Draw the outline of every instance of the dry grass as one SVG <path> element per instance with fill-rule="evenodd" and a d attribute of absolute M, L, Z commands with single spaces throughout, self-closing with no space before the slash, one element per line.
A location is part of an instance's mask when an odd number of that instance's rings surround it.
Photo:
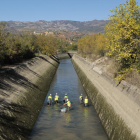
<path fill-rule="evenodd" d="M 113 76 L 114 79 L 116 77 L 118 72 L 121 68 L 121 66 L 118 62 L 117 64 L 117 60 L 116 62 L 115 59 L 109 59 L 107 63 L 108 63 L 108 67 L 107 65 L 106 70 L 107 73 L 111 73 Z"/>
<path fill-rule="evenodd" d="M 121 70 L 121 66 L 115 59 L 111 58 L 105 59 L 105 57 L 101 57 L 94 54 L 90 54 L 86 56 L 87 61 L 92 62 L 96 62 L 96 65 L 104 66 L 103 67 L 105 74 L 106 75 L 107 75 L 111 78 L 113 79 L 117 77 L 115 76 L 117 76 L 119 71 Z M 125 81 L 130 84 L 139 88 L 140 88 L 140 75 L 139 73 L 135 71 L 131 71 L 131 73 L 127 74 L 125 77 Z"/>
<path fill-rule="evenodd" d="M 125 76 L 125 81 L 130 84 L 139 88 L 140 88 L 140 74 L 136 71 L 132 71 Z M 117 63 L 114 59 L 110 59 L 108 62 L 108 66 L 106 68 L 106 72 L 109 73 L 110 73 L 114 76 L 111 78 L 115 78 L 118 74 L 118 73 L 121 69 L 121 65 L 118 64 L 120 63 Z"/>
<path fill-rule="evenodd" d="M 100 58 L 100 56 L 98 55 L 92 54 L 88 54 L 87 56 L 86 54 L 86 59 L 90 62 L 92 62 Z"/>
<path fill-rule="evenodd" d="M 140 87 L 140 74 L 139 73 L 135 71 L 131 71 L 130 73 L 126 75 L 125 81 L 132 85 L 137 86 L 139 89 Z"/>

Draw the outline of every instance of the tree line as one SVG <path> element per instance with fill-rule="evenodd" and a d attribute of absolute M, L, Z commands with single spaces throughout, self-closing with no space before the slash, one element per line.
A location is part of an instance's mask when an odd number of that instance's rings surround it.
<path fill-rule="evenodd" d="M 84 55 L 91 54 L 91 53 L 102 56 L 105 55 L 107 56 L 115 59 L 115 61 L 119 63 L 120 67 L 118 74 L 116 78 L 119 82 L 120 81 L 125 78 L 126 75 L 132 71 L 139 71 L 140 69 L 140 6 L 138 6 L 136 0 L 127 0 L 125 4 L 120 4 L 119 7 L 114 8 L 116 9 L 111 10 L 112 14 L 109 19 L 109 23 L 106 25 L 104 34 L 95 34 L 92 36 L 87 36 L 78 40 L 78 52 Z"/>
<path fill-rule="evenodd" d="M 29 59 L 35 56 L 36 54 L 41 53 L 45 54 L 49 56 L 54 55 L 56 55 L 58 51 L 63 52 L 67 51 L 68 50 L 73 50 L 77 49 L 77 45 L 75 44 L 71 44 L 65 40 L 61 38 L 57 38 L 53 36 L 49 35 L 45 36 L 45 34 L 36 35 L 30 32 L 18 33 L 10 33 L 6 31 L 6 24 L 5 22 L 1 22 L 0 25 L 0 65 L 10 64 L 20 62 L 26 59 Z"/>

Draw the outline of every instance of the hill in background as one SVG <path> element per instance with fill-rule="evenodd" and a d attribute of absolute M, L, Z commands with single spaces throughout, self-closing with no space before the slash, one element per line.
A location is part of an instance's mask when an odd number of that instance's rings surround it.
<path fill-rule="evenodd" d="M 98 20 L 86 21 L 82 22 L 78 21 L 62 20 L 50 21 L 39 20 L 39 21 L 32 22 L 24 21 L 25 22 L 18 21 L 7 21 L 8 30 L 11 32 L 19 32 L 27 30 L 29 31 L 42 32 L 42 33 L 46 31 L 59 31 L 57 30 L 66 31 L 71 31 L 88 32 L 92 32 L 96 33 L 100 32 L 103 33 L 104 31 L 105 24 L 109 23 L 108 22 L 108 20 Z"/>

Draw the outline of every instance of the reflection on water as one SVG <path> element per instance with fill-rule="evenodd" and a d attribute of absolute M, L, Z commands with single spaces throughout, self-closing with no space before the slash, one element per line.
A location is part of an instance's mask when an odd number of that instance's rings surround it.
<path fill-rule="evenodd" d="M 39 116 L 30 136 L 29 140 L 73 140 L 106 140 L 108 139 L 96 113 L 90 102 L 90 107 L 85 107 L 81 104 L 79 102 L 79 97 L 82 93 L 84 97 L 86 95 L 83 89 L 75 71 L 71 62 L 70 59 L 64 59 L 66 60 L 62 60 L 57 71 L 48 93 L 48 95 L 51 93 L 54 99 L 55 94 L 58 93 L 61 102 L 57 104 L 50 106 L 47 105 L 47 96 Z M 69 112 L 63 113 L 59 111 L 64 107 L 62 102 L 64 97 L 65 93 L 67 93 L 72 104 L 71 110 Z"/>
<path fill-rule="evenodd" d="M 84 115 L 86 120 L 88 120 L 88 108 L 86 106 L 84 109 Z"/>
<path fill-rule="evenodd" d="M 67 125 L 68 125 L 71 119 L 70 113 L 68 111 L 67 114 L 65 116 L 65 120 Z"/>

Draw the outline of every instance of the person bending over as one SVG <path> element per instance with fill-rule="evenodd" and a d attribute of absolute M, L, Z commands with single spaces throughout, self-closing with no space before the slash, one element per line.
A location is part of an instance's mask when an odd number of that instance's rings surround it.
<path fill-rule="evenodd" d="M 70 110 L 71 106 L 71 101 L 70 103 L 69 99 L 67 99 L 67 102 L 62 105 L 66 105 L 67 103 L 67 107 L 68 111 Z"/>
<path fill-rule="evenodd" d="M 80 103 L 83 103 L 83 98 L 82 93 L 79 98 Z"/>

